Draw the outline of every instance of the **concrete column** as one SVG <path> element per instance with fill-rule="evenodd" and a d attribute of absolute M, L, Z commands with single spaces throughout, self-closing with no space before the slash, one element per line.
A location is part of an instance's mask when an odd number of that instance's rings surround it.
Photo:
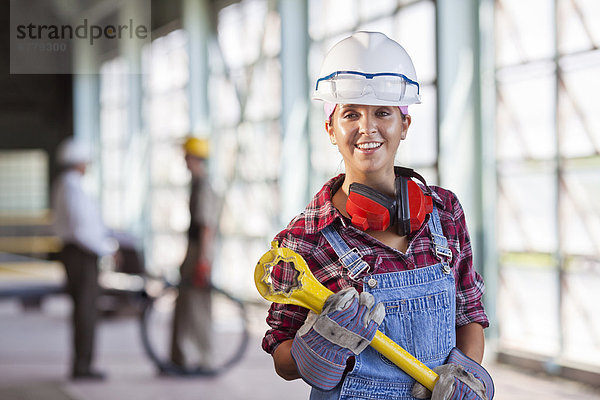
<path fill-rule="evenodd" d="M 495 70 L 494 41 L 494 0 L 480 0 L 479 16 L 480 36 L 480 108 L 481 146 L 481 219 L 482 242 L 480 247 L 482 252 L 482 272 L 486 285 L 486 291 L 484 295 L 484 302 L 491 325 L 486 333 L 489 338 L 497 338 L 499 333 L 498 329 L 496 309 L 499 277 L 496 226 L 496 210 L 497 188 L 495 131 L 496 103 Z"/>
<path fill-rule="evenodd" d="M 447 0 L 437 2 L 438 91 L 439 133 L 439 169 L 441 185 L 454 191 L 458 196 L 464 208 L 473 246 L 475 269 L 484 275 L 488 292 L 485 298 L 487 311 L 494 320 L 497 273 L 497 263 L 495 253 L 495 156 L 493 148 L 494 139 L 493 76 L 493 2 L 488 0 Z"/>
<path fill-rule="evenodd" d="M 87 142 L 92 146 L 95 167 L 87 175 L 91 183 L 89 188 L 95 190 L 97 196 L 101 180 L 101 176 L 98 162 L 100 157 L 99 136 L 100 117 L 99 110 L 99 63 L 97 55 L 93 47 L 81 41 L 75 41 L 76 47 L 73 58 L 73 136 L 80 140 Z"/>
<path fill-rule="evenodd" d="M 126 155 L 123 161 L 121 203 L 124 228 L 132 230 L 141 235 L 143 230 L 142 226 L 147 222 L 143 214 L 145 204 L 148 200 L 148 192 L 149 148 L 150 136 L 143 131 L 142 103 L 143 99 L 142 51 L 144 45 L 150 43 L 150 12 L 149 3 L 145 0 L 129 0 L 121 3 L 119 19 L 122 24 L 127 24 L 131 18 L 135 24 L 143 24 L 147 29 L 147 38 L 136 40 L 119 40 L 119 52 L 127 64 L 129 73 L 125 75 L 128 90 L 127 115 L 127 129 L 124 143 Z"/>
<path fill-rule="evenodd" d="M 190 130 L 192 134 L 199 136 L 207 136 L 211 131 L 209 101 L 208 100 L 208 78 L 209 74 L 208 55 L 208 45 L 211 35 L 210 1 L 206 0 L 183 0 L 183 26 L 188 36 L 189 72 L 189 92 Z"/>
<path fill-rule="evenodd" d="M 141 40 L 119 40 L 119 52 L 126 61 L 129 71 L 127 76 L 128 90 L 128 132 L 130 140 L 141 132 L 142 128 L 142 73 L 142 48 L 144 44 L 150 43 L 150 27 L 148 26 L 147 39 L 143 41 Z M 146 1 L 142 0 L 129 0 L 122 3 L 122 7 L 120 10 L 120 22 L 126 25 L 131 18 L 136 23 L 145 23 L 150 21 L 150 10 Z"/>
<path fill-rule="evenodd" d="M 480 191 L 479 180 L 479 112 L 477 103 L 479 99 L 479 85 L 478 42 L 477 38 L 478 32 L 477 0 L 449 0 L 437 3 L 438 31 L 438 100 L 440 128 L 439 155 L 440 183 L 456 192 L 473 223 L 479 212 L 477 198 Z"/>
<path fill-rule="evenodd" d="M 283 132 L 283 143 L 280 180 L 281 202 L 282 206 L 280 216 L 282 225 L 287 224 L 291 218 L 303 210 L 309 200 L 310 154 L 310 146 L 307 128 L 307 120 L 309 107 L 308 100 L 309 87 L 308 78 L 308 2 L 292 0 L 279 0 L 279 11 L 281 19 L 281 41 L 282 105 L 281 121 Z"/>

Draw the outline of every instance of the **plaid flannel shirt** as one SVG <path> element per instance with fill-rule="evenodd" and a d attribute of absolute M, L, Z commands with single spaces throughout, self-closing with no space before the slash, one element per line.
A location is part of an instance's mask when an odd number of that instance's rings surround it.
<path fill-rule="evenodd" d="M 316 278 L 325 286 L 334 292 L 352 286 L 361 292 L 362 283 L 351 280 L 335 252 L 320 231 L 325 227 L 332 224 L 350 248 L 356 247 L 366 262 L 370 265 L 370 274 L 384 273 L 414 269 L 440 263 L 435 255 L 428 224 L 424 223 L 419 230 L 409 235 L 409 244 L 406 254 L 389 247 L 362 231 L 352 226 L 349 220 L 336 209 L 332 202 L 333 195 L 342 182 L 345 175 L 341 174 L 327 182 L 308 205 L 304 212 L 293 219 L 285 230 L 281 231 L 275 238 L 282 247 L 289 248 L 302 256 Z M 434 203 L 438 209 L 444 233 L 448 241 L 452 256 L 450 264 L 455 276 L 456 286 L 456 326 L 460 327 L 473 322 L 479 323 L 484 327 L 490 326 L 481 300 L 485 285 L 481 277 L 472 266 L 472 252 L 463 210 L 457 198 L 452 192 L 436 186 L 430 186 Z M 304 323 L 308 310 L 298 306 L 272 303 L 266 320 L 270 328 L 263 337 L 262 348 L 271 354 L 279 344 L 294 337 L 296 332 Z M 271 276 L 275 285 L 279 284 L 283 287 L 290 284 L 293 276 L 289 268 L 273 269 Z"/>

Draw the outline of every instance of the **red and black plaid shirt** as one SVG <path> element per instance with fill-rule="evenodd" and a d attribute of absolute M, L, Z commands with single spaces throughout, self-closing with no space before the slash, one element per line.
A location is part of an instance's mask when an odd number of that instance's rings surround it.
<path fill-rule="evenodd" d="M 347 271 L 342 265 L 338 257 L 321 232 L 324 227 L 332 224 L 350 248 L 356 247 L 364 260 L 371 266 L 372 274 L 409 270 L 435 264 L 440 261 L 435 255 L 428 224 L 424 223 L 420 229 L 409 236 L 409 245 L 405 254 L 384 244 L 362 231 L 352 226 L 349 221 L 333 205 L 332 198 L 335 190 L 343 180 L 343 174 L 328 181 L 312 200 L 303 213 L 294 218 L 287 227 L 275 237 L 281 247 L 289 248 L 303 257 L 314 275 L 323 285 L 335 292 L 354 285 L 360 292 L 361 284 L 348 278 Z M 459 327 L 474 322 L 480 323 L 484 328 L 489 325 L 481 299 L 484 289 L 484 284 L 481 277 L 472 266 L 472 252 L 463 210 L 457 198 L 452 192 L 436 186 L 430 186 L 434 202 L 438 210 L 443 230 L 452 252 L 451 264 L 456 280 L 456 326 Z M 262 343 L 263 350 L 271 354 L 281 342 L 294 338 L 296 332 L 304 322 L 308 311 L 303 307 L 273 303 L 267 317 L 267 322 L 271 328 L 266 333 Z M 285 286 L 290 274 L 285 274 L 284 267 L 272 273 L 273 282 Z"/>

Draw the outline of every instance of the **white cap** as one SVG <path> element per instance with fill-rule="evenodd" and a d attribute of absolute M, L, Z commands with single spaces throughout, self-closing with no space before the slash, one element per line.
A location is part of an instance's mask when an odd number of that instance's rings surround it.
<path fill-rule="evenodd" d="M 68 166 L 85 163 L 88 163 L 92 161 L 92 155 L 91 148 L 80 140 L 73 139 L 72 137 L 68 137 L 59 144 L 57 152 L 57 159 L 58 163 L 64 166 Z"/>

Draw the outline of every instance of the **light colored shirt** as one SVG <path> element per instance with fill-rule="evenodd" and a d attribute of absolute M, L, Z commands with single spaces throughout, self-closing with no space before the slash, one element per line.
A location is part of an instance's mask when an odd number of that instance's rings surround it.
<path fill-rule="evenodd" d="M 99 256 L 113 254 L 116 250 L 115 240 L 110 238 L 110 232 L 103 223 L 100 211 L 95 201 L 84 191 L 81 172 L 72 169 L 64 172 L 58 179 L 54 186 L 52 197 L 52 202 L 54 210 L 53 231 L 65 244 L 70 243 L 77 245 Z"/>

